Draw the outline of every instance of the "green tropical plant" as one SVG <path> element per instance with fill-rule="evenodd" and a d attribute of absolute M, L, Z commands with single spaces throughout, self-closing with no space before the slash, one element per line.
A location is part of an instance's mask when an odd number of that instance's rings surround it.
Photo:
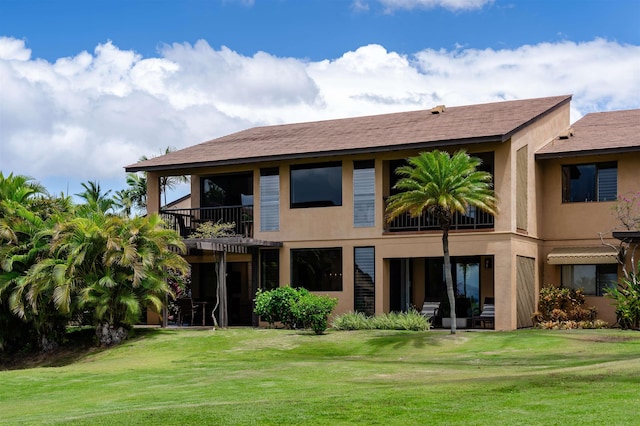
<path fill-rule="evenodd" d="M 451 309 L 451 333 L 456 334 L 455 299 L 448 242 L 448 236 L 454 214 L 467 212 L 471 206 L 491 214 L 497 214 L 497 201 L 492 186 L 492 177 L 490 173 L 477 170 L 481 163 L 480 159 L 470 156 L 464 151 L 458 151 L 452 156 L 446 152 L 435 150 L 428 152 L 424 152 L 407 160 L 407 165 L 396 168 L 396 173 L 401 177 L 393 188 L 400 192 L 389 197 L 386 209 L 387 220 L 390 221 L 402 214 L 408 213 L 413 217 L 419 217 L 426 211 L 435 215 L 443 234 L 442 238 L 446 287 Z"/>
<path fill-rule="evenodd" d="M 626 329 L 630 328 L 635 329 L 640 329 L 640 262 L 638 262 L 636 270 L 627 274 L 621 278 L 618 287 L 608 288 L 606 292 L 606 296 L 614 300 L 616 305 L 616 316 L 618 324 L 622 328 Z"/>
<path fill-rule="evenodd" d="M 103 192 L 99 182 L 95 181 L 90 181 L 81 184 L 85 191 L 74 195 L 84 199 L 89 210 L 96 210 L 105 213 L 117 206 L 116 205 L 116 201 L 112 198 L 109 197 L 111 190 Z"/>

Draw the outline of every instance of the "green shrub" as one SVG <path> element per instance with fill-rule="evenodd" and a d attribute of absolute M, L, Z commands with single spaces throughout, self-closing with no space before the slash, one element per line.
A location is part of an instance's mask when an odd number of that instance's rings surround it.
<path fill-rule="evenodd" d="M 415 310 L 401 313 L 396 312 L 386 313 L 370 317 L 363 314 L 350 312 L 336 317 L 331 324 L 333 328 L 339 330 L 364 330 L 369 329 L 392 330 L 426 331 L 431 328 L 430 320 Z"/>
<path fill-rule="evenodd" d="M 294 303 L 291 310 L 297 326 L 301 325 L 305 328 L 311 328 L 317 334 L 321 334 L 326 330 L 329 316 L 337 304 L 337 299 L 326 296 L 320 296 L 306 292 L 299 297 Z"/>
<path fill-rule="evenodd" d="M 300 297 L 309 294 L 308 290 L 301 288 L 296 289 L 289 286 L 284 286 L 268 291 L 263 291 L 259 289 L 256 295 L 254 312 L 273 327 L 276 322 L 280 322 L 286 327 L 291 328 L 295 328 L 297 321 L 292 309 L 295 304 Z"/>

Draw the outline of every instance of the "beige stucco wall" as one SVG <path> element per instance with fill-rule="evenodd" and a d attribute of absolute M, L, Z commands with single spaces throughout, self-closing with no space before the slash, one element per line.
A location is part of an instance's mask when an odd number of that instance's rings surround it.
<path fill-rule="evenodd" d="M 540 161 L 538 165 L 542 175 L 542 213 L 544 217 L 542 234 L 544 241 L 541 255 L 544 262 L 542 282 L 546 285 L 561 285 L 560 266 L 546 264 L 546 256 L 556 247 L 600 246 L 603 241 L 608 244 L 619 245 L 620 241 L 612 238 L 610 231 L 620 225 L 614 214 L 615 201 L 562 203 L 562 176 L 561 169 L 563 165 L 616 161 L 618 168 L 618 194 L 622 195 L 640 191 L 640 153 L 631 153 L 588 156 L 570 158 L 552 159 Z M 615 324 L 615 308 L 607 297 L 587 296 L 586 305 L 598 307 L 598 318 Z M 599 233 L 603 233 L 602 241 Z M 619 267 L 619 277 L 621 272 Z"/>

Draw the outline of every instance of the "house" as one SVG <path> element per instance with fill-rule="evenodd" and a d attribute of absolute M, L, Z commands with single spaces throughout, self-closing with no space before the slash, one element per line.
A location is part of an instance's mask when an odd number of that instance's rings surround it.
<path fill-rule="evenodd" d="M 209 302 L 221 325 L 257 325 L 258 319 L 252 313 L 252 301 L 257 289 L 292 284 L 338 298 L 337 314 L 355 310 L 370 314 L 419 308 L 428 300 L 445 300 L 441 235 L 435 219 L 426 214 L 419 218 L 401 217 L 387 224 L 384 217 L 385 199 L 392 194 L 397 177 L 393 171 L 409 157 L 425 150 L 465 150 L 483 161 L 482 168 L 493 175 L 500 213 L 495 217 L 473 209 L 456 217 L 449 239 L 455 285 L 464 311 L 459 316 L 478 314 L 486 297 L 495 299 L 495 329 L 508 330 L 530 326 L 542 284 L 575 285 L 581 277 L 598 282 L 588 300 L 599 307 L 602 318 L 612 321 L 614 310 L 600 294 L 603 283 L 620 275 L 616 250 L 602 244 L 620 244 L 609 232 L 602 242 L 598 233 L 614 229 L 616 218 L 611 214 L 617 195 L 640 189 L 640 110 L 587 115 L 570 128 L 570 95 L 560 96 L 455 107 L 314 122 L 252 128 L 127 166 L 127 172 L 144 171 L 148 177 L 148 212 L 160 212 L 167 222 L 185 236 L 188 252 L 185 257 L 192 266 L 192 296 Z M 159 177 L 173 175 L 191 176 L 191 208 L 160 210 Z M 198 223 L 208 221 L 233 222 L 239 237 L 200 240 L 187 238 Z"/>

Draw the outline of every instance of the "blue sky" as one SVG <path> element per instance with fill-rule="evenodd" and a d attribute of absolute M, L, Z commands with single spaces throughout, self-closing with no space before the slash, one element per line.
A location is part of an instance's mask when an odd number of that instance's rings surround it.
<path fill-rule="evenodd" d="M 54 192 L 80 192 L 80 183 L 94 178 L 113 190 L 125 187 L 124 166 L 145 155 L 159 154 L 167 145 L 180 148 L 253 126 L 420 109 L 438 104 L 457 105 L 574 93 L 572 120 L 592 111 L 640 108 L 640 1 L 578 0 L 501 1 L 473 0 L 362 0 L 58 1 L 0 0 L 0 171 L 32 175 Z"/>

